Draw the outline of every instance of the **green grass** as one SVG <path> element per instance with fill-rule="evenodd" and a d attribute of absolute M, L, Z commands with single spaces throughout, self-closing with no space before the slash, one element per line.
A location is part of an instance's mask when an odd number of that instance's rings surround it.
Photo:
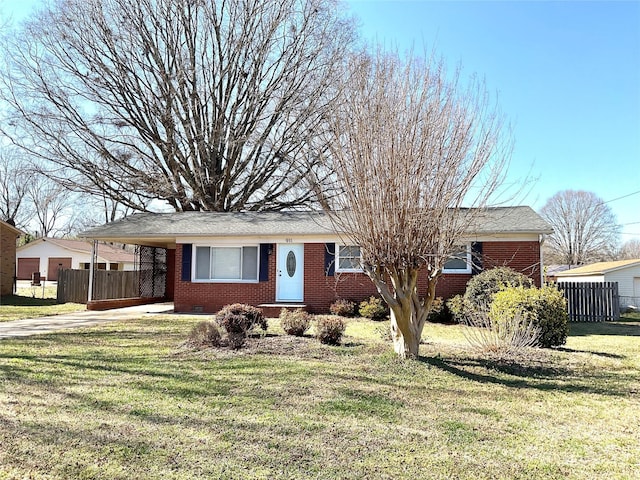
<path fill-rule="evenodd" d="M 26 289 L 18 289 L 18 295 L 12 295 L 0 297 L 0 322 L 62 314 L 85 310 L 86 306 L 82 304 L 69 303 L 63 304 L 56 304 L 55 287 L 46 287 L 53 288 L 53 295 L 45 290 L 45 295 L 42 299 L 41 288 L 34 296 L 26 294 Z"/>
<path fill-rule="evenodd" d="M 512 478 L 637 478 L 640 474 L 640 347 L 640 316 L 630 316 L 618 323 L 573 325 L 566 347 L 556 350 L 534 351 L 512 359 L 488 358 L 468 350 L 459 326 L 427 325 L 420 361 L 400 363 L 376 331 L 377 323 L 350 319 L 342 347 L 321 346 L 313 337 L 297 338 L 282 335 L 274 319 L 266 336 L 252 340 L 247 350 L 191 350 L 182 346 L 190 330 L 202 318 L 176 315 L 154 317 L 49 335 L 0 341 L 0 478 L 171 479 L 214 478 L 284 479 L 439 478 L 477 479 Z"/>

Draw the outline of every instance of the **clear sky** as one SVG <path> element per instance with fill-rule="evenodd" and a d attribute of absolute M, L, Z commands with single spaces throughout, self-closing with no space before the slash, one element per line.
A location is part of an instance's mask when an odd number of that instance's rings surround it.
<path fill-rule="evenodd" d="M 592 191 L 606 201 L 630 194 L 625 198 L 608 203 L 623 226 L 623 240 L 640 237 L 640 1 L 634 1 L 431 1 L 351 0 L 347 4 L 359 19 L 363 35 L 389 46 L 396 46 L 402 51 L 413 46 L 420 52 L 424 47 L 436 49 L 453 68 L 459 63 L 465 73 L 476 73 L 485 79 L 488 91 L 497 94 L 502 111 L 512 123 L 515 145 L 510 172 L 510 178 L 537 177 L 524 191 L 528 194 L 518 201 L 539 210 L 555 192 L 567 189 Z"/>
<path fill-rule="evenodd" d="M 488 90 L 497 94 L 502 111 L 512 123 L 515 145 L 510 172 L 511 179 L 530 177 L 537 179 L 522 190 L 527 194 L 517 203 L 528 204 L 538 211 L 555 192 L 567 189 L 592 191 L 608 203 L 623 226 L 623 240 L 640 237 L 640 1 L 452 1 L 350 0 L 345 5 L 358 17 L 363 36 L 403 50 L 411 48 L 435 48 L 453 68 L 459 63 L 467 74 L 476 73 L 485 79 Z M 42 0 L 0 0 L 0 15 L 12 12 L 18 20 L 29 7 L 40 4 Z"/>

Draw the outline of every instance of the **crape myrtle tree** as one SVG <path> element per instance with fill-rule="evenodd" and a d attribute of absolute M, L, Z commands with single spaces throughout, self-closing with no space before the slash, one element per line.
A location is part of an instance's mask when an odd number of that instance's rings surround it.
<path fill-rule="evenodd" d="M 395 350 L 400 358 L 418 358 L 420 338 L 435 294 L 436 284 L 445 263 L 458 248 L 464 236 L 479 218 L 490 197 L 498 188 L 511 151 L 510 136 L 505 134 L 501 117 L 487 95 L 482 83 L 472 79 L 463 87 L 459 71 L 449 72 L 441 60 L 435 58 L 421 59 L 410 55 L 405 58 L 378 50 L 374 55 L 363 55 L 353 61 L 345 99 L 332 117 L 331 154 L 335 167 L 335 178 L 343 193 L 335 199 L 336 211 L 330 214 L 339 231 L 344 232 L 345 241 L 360 245 L 362 266 L 390 308 L 391 330 Z M 418 278 L 426 276 L 426 290 L 418 289 Z"/>
<path fill-rule="evenodd" d="M 356 36 L 352 20 L 342 17 L 337 2 L 329 0 L 54 0 L 19 29 L 4 46 L 7 53 L 2 97 L 11 107 L 11 113 L 1 127 L 18 145 L 56 166 L 47 174 L 67 183 L 72 181 L 76 190 L 108 197 L 129 208 L 146 210 L 151 199 L 162 199 L 176 210 L 232 211 L 291 208 L 307 204 L 318 194 L 330 190 L 322 187 L 328 174 L 318 160 L 325 147 L 317 143 L 326 113 L 332 109 L 339 94 L 343 61 Z"/>
<path fill-rule="evenodd" d="M 565 190 L 557 193 L 548 200 L 539 212 L 542 217 L 553 226 L 554 233 L 545 240 L 545 252 L 549 260 L 562 264 L 579 265 L 595 261 L 602 261 L 612 259 L 615 255 L 619 240 L 620 227 L 612 210 L 602 199 L 592 192 Z"/>

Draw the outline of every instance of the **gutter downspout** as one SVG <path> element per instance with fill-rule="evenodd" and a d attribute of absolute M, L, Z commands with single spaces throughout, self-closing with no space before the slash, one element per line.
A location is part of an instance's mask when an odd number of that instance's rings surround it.
<path fill-rule="evenodd" d="M 540 233 L 539 237 L 539 241 L 540 247 L 539 246 L 540 254 L 540 267 L 541 265 L 540 274 L 541 276 L 540 281 L 540 285 L 543 286 L 544 284 L 544 258 L 543 247 L 542 249 L 545 239 L 545 235 Z"/>

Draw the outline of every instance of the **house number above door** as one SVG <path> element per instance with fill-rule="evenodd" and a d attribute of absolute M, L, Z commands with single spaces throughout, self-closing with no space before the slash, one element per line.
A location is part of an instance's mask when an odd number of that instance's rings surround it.
<path fill-rule="evenodd" d="M 286 259 L 286 269 L 289 276 L 289 277 L 293 277 L 295 273 L 296 269 L 296 259 L 295 255 L 293 251 L 289 251 L 289 252 Z"/>

